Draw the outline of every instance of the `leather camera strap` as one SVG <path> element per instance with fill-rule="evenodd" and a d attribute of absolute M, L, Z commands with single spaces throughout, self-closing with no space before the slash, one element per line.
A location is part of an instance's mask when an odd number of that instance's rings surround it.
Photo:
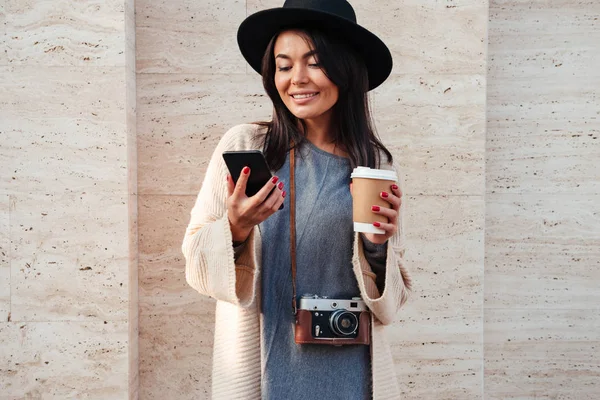
<path fill-rule="evenodd" d="M 292 301 L 293 314 L 296 315 L 297 311 L 296 286 L 296 243 L 295 212 L 295 147 L 293 143 L 290 152 L 290 198 L 290 251 L 291 261 L 292 283 L 293 296 Z"/>

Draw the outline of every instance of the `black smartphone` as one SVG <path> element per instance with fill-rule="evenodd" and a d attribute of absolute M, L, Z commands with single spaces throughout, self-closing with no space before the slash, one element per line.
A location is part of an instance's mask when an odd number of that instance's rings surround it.
<path fill-rule="evenodd" d="M 234 182 L 237 183 L 242 170 L 247 165 L 251 170 L 246 189 L 246 195 L 250 197 L 256 194 L 272 177 L 271 173 L 265 158 L 261 151 L 257 150 L 245 150 L 241 151 L 227 151 L 222 154 L 227 167 Z"/>

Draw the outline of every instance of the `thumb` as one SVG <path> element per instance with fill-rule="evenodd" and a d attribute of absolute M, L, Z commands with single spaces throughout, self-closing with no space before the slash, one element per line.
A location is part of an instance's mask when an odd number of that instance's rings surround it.
<path fill-rule="evenodd" d="M 245 196 L 246 188 L 250 173 L 250 168 L 246 166 L 242 170 L 235 186 L 234 192 L 239 196 Z"/>
<path fill-rule="evenodd" d="M 352 196 L 353 193 L 353 185 L 351 181 L 350 186 L 350 190 Z"/>

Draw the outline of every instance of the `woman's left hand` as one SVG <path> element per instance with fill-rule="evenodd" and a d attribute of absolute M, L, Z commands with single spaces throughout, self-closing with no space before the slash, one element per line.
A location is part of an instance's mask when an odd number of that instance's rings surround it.
<path fill-rule="evenodd" d="M 389 238 L 395 234 L 398 228 L 398 218 L 402 201 L 402 193 L 397 185 L 395 184 L 390 186 L 391 192 L 381 192 L 380 197 L 391 204 L 392 208 L 384 208 L 377 206 L 372 206 L 372 212 L 384 216 L 388 218 L 388 223 L 382 223 L 376 222 L 372 225 L 385 231 L 385 234 L 362 233 L 366 239 L 375 244 L 384 244 Z"/>

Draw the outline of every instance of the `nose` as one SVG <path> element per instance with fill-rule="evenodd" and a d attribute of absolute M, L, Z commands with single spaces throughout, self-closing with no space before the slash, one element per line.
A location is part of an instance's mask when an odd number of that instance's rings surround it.
<path fill-rule="evenodd" d="M 306 68 L 302 66 L 300 66 L 293 69 L 294 72 L 292 78 L 292 84 L 295 85 L 305 84 L 308 83 L 308 76 Z"/>

